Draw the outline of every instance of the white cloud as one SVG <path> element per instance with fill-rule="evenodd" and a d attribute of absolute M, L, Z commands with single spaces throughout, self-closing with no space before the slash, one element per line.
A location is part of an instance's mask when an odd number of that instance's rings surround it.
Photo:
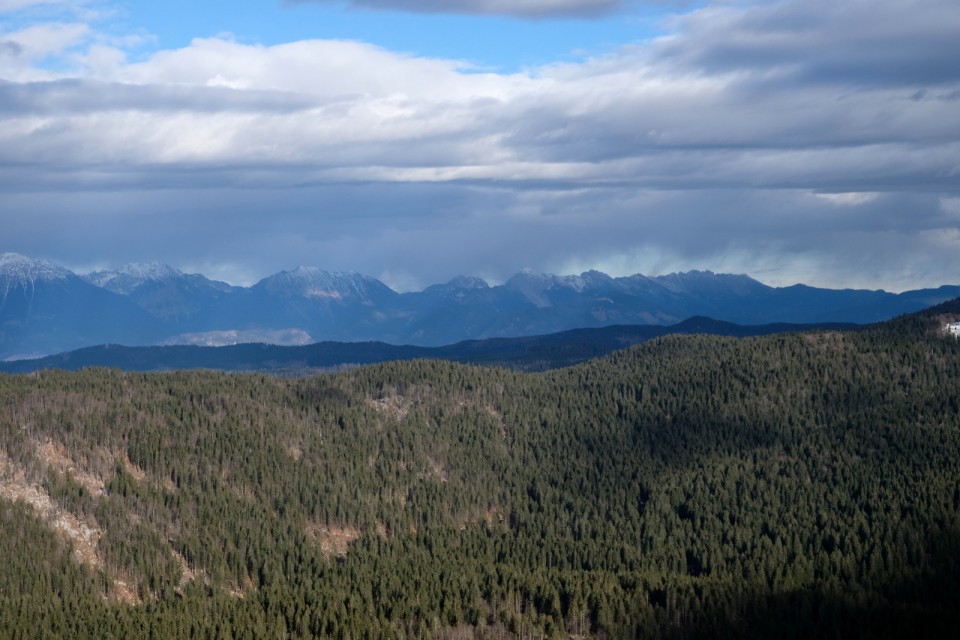
<path fill-rule="evenodd" d="M 0 13 L 7 13 L 22 10 L 31 7 L 45 5 L 59 5 L 70 4 L 69 0 L 0 0 Z"/>
<path fill-rule="evenodd" d="M 12 43 L 17 47 L 17 57 L 30 61 L 34 61 L 53 55 L 60 54 L 72 47 L 83 42 L 89 36 L 90 30 L 88 25 L 80 23 L 48 23 L 31 26 L 17 31 L 0 34 L 1 42 Z"/>
<path fill-rule="evenodd" d="M 70 21 L 75 20 L 85 22 L 93 21 L 114 14 L 115 10 L 108 4 L 113 0 L 0 0 L 0 15 L 15 19 L 31 19 L 43 21 Z"/>
<path fill-rule="evenodd" d="M 111 76 L 99 78 L 142 84 L 176 84 L 205 85 L 218 76 L 252 89 L 289 91 L 328 98 L 395 95 L 451 101 L 479 97 L 497 97 L 508 80 L 492 74 L 460 73 L 471 70 L 462 62 L 408 56 L 392 52 L 362 42 L 330 40 L 301 41 L 269 47 L 240 44 L 228 38 L 196 39 L 186 48 L 159 52 L 147 61 L 117 68 Z"/>
<path fill-rule="evenodd" d="M 873 192 L 850 192 L 846 193 L 819 193 L 814 195 L 834 204 L 844 206 L 854 206 L 867 203 L 875 199 L 880 194 Z"/>
<path fill-rule="evenodd" d="M 551 182 L 568 186 L 628 183 L 660 188 L 730 185 L 807 188 L 834 193 L 874 191 L 880 181 L 889 189 L 940 173 L 955 150 L 960 131 L 952 101 L 912 100 L 890 88 L 847 95 L 828 88 L 801 86 L 760 93 L 733 74 L 672 73 L 644 51 L 633 49 L 583 63 L 548 67 L 531 74 L 475 74 L 458 62 L 409 56 L 351 41 L 303 41 L 269 48 L 220 39 L 201 39 L 182 49 L 160 52 L 143 62 L 129 64 L 119 50 L 92 46 L 86 59 L 91 74 L 109 85 L 39 85 L 22 88 L 46 105 L 59 99 L 65 108 L 44 117 L 35 106 L 9 115 L 0 132 L 7 145 L 7 160 L 14 162 L 25 145 L 37 145 L 36 153 L 78 164 L 121 162 L 131 165 L 192 163 L 255 164 L 270 172 L 270 165 L 298 164 L 297 172 L 284 171 L 291 181 L 350 180 Z M 71 101 L 85 105 L 83 110 L 71 110 Z M 96 136 L 97 144 L 87 144 L 86 136 Z"/>
<path fill-rule="evenodd" d="M 91 29 L 84 23 L 44 23 L 30 26 L 20 30 L 0 34 L 0 81 L 27 82 L 57 78 L 58 74 L 43 65 L 48 60 L 65 59 L 73 49 L 87 42 Z"/>
<path fill-rule="evenodd" d="M 960 220 L 960 197 L 940 197 L 940 205 L 944 213 L 955 219 Z"/>

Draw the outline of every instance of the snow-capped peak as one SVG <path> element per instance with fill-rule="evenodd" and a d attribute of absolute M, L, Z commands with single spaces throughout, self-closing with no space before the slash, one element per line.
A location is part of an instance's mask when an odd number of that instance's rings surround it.
<path fill-rule="evenodd" d="M 37 282 L 63 281 L 68 279 L 73 273 L 47 260 L 35 260 L 17 253 L 2 253 L 0 257 L 0 286 L 5 294 L 11 289 L 18 286 L 31 289 Z"/>
<path fill-rule="evenodd" d="M 485 289 L 489 288 L 489 284 L 484 280 L 478 277 L 461 275 L 455 277 L 448 282 L 446 286 L 462 289 Z"/>
<path fill-rule="evenodd" d="M 309 298 L 338 300 L 348 298 L 356 298 L 366 302 L 372 293 L 395 293 L 377 279 L 353 271 L 339 272 L 329 272 L 315 267 L 299 266 L 291 271 L 283 271 L 265 279 L 257 286 L 262 286 L 273 294 L 303 296 Z"/>
<path fill-rule="evenodd" d="M 730 292 L 734 290 L 745 293 L 769 288 L 745 274 L 737 274 L 715 273 L 711 271 L 692 270 L 685 272 L 671 273 L 653 278 L 659 285 L 672 292 L 679 293 L 705 292 L 714 289 Z"/>
<path fill-rule="evenodd" d="M 535 285 L 549 287 L 555 282 L 556 276 L 539 272 L 529 268 L 524 268 L 507 280 L 506 284 L 511 285 Z"/>
<path fill-rule="evenodd" d="M 608 287 L 613 283 L 613 279 L 608 275 L 602 272 L 595 270 L 590 270 L 579 275 L 557 276 L 555 282 L 559 285 L 570 288 L 580 294 L 589 288 Z"/>
<path fill-rule="evenodd" d="M 558 276 L 540 273 L 528 268 L 525 268 L 506 281 L 506 286 L 522 294 L 538 307 L 549 307 L 553 304 L 545 292 L 558 283 Z"/>
<path fill-rule="evenodd" d="M 351 287 L 354 283 L 364 280 L 365 276 L 352 271 L 342 272 L 331 272 L 316 268 L 302 265 L 291 271 L 285 271 L 271 277 L 279 283 L 295 288 L 314 289 L 318 287 L 331 290 L 339 290 Z"/>
<path fill-rule="evenodd" d="M 114 292 L 126 295 L 131 293 L 147 281 L 163 281 L 184 276 L 182 272 L 163 263 L 157 262 L 150 263 L 132 263 L 126 264 L 115 270 L 108 270 L 96 271 L 86 275 L 85 279 L 96 285 Z"/>
<path fill-rule="evenodd" d="M 145 280 L 160 280 L 184 275 L 181 271 L 161 262 L 151 262 L 149 263 L 129 263 L 124 265 L 117 270 L 117 274 L 141 278 Z"/>

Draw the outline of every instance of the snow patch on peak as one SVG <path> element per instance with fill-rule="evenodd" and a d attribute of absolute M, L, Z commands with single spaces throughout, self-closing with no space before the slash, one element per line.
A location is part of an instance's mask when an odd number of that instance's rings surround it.
<path fill-rule="evenodd" d="M 590 270 L 580 274 L 579 279 L 584 288 L 608 290 L 612 288 L 619 288 L 616 280 L 609 275 L 603 272 L 595 270 Z"/>
<path fill-rule="evenodd" d="M 530 268 L 523 268 L 515 277 L 527 280 L 531 280 L 551 282 L 555 280 L 558 276 L 550 273 L 540 272 Z"/>
<path fill-rule="evenodd" d="M 595 280 L 610 281 L 614 279 L 611 276 L 599 270 L 591 269 L 580 274 L 580 277 L 591 280 Z"/>
<path fill-rule="evenodd" d="M 115 270 L 108 270 L 96 271 L 84 276 L 87 281 L 98 286 L 123 295 L 128 295 L 147 282 L 154 281 L 161 282 L 185 276 L 182 272 L 164 263 L 158 262 L 148 263 L 128 263 Z"/>
<path fill-rule="evenodd" d="M 552 303 L 545 292 L 558 282 L 557 276 L 539 273 L 526 267 L 508 280 L 504 285 L 520 293 L 539 308 L 551 307 Z"/>
<path fill-rule="evenodd" d="M 353 271 L 343 272 L 330 272 L 315 267 L 299 266 L 291 271 L 283 271 L 267 279 L 298 288 L 300 293 L 320 288 L 331 290 L 339 290 L 343 287 L 364 279 L 365 277 Z"/>
<path fill-rule="evenodd" d="M 151 262 L 149 263 L 131 263 L 124 265 L 117 270 L 117 274 L 141 278 L 145 280 L 160 280 L 184 275 L 181 271 L 161 262 Z"/>
<path fill-rule="evenodd" d="M 73 273 L 47 260 L 35 260 L 17 253 L 2 253 L 0 257 L 0 287 L 3 291 L 4 297 L 12 289 L 18 287 L 31 290 L 37 282 L 66 281 Z"/>
<path fill-rule="evenodd" d="M 609 286 L 614 280 L 605 273 L 593 270 L 585 272 L 579 275 L 567 275 L 561 276 L 550 274 L 539 273 L 531 269 L 524 269 L 508 280 L 507 284 L 516 289 L 520 290 L 529 295 L 534 290 L 544 291 L 553 287 L 561 287 L 573 290 L 580 293 L 589 288 L 599 286 Z"/>
<path fill-rule="evenodd" d="M 506 284 L 511 286 L 534 285 L 551 286 L 556 278 L 554 275 L 541 273 L 529 268 L 524 268 L 507 280 Z"/>
<path fill-rule="evenodd" d="M 557 284 L 570 288 L 579 293 L 581 293 L 588 288 L 593 287 L 599 284 L 605 284 L 612 279 L 608 276 L 598 271 L 592 270 L 593 271 L 584 272 L 579 275 L 573 275 L 557 277 Z"/>
<path fill-rule="evenodd" d="M 299 265 L 294 270 L 280 273 L 282 274 L 287 274 L 300 277 L 312 278 L 329 274 L 329 272 L 320 269 L 316 267 Z"/>
<path fill-rule="evenodd" d="M 693 270 L 686 272 L 671 273 L 652 278 L 657 284 L 672 292 L 681 293 L 699 294 L 712 292 L 733 293 L 741 295 L 758 292 L 770 288 L 744 274 L 715 273 L 708 270 Z"/>
<path fill-rule="evenodd" d="M 370 296 L 376 293 L 383 294 L 394 293 L 386 285 L 374 278 L 353 271 L 339 272 L 328 272 L 315 267 L 299 266 L 292 271 L 284 271 L 264 279 L 257 286 L 262 287 L 271 293 L 287 296 L 302 296 L 315 299 L 337 300 L 356 299 L 366 303 L 371 302 Z"/>
<path fill-rule="evenodd" d="M 361 278 L 366 277 L 354 271 L 337 271 L 333 272 L 310 266 L 304 266 L 302 265 L 291 271 L 284 271 L 277 275 L 288 275 L 300 278 L 321 279 L 327 279 L 334 278 L 338 279 Z"/>
<path fill-rule="evenodd" d="M 489 288 L 489 284 L 484 280 L 480 278 L 471 276 L 461 276 L 463 275 L 452 278 L 447 284 L 448 286 L 463 289 L 484 289 Z"/>
<path fill-rule="evenodd" d="M 309 298 L 325 298 L 338 300 L 342 298 L 343 294 L 339 291 L 320 288 L 309 288 L 304 291 L 304 295 Z"/>

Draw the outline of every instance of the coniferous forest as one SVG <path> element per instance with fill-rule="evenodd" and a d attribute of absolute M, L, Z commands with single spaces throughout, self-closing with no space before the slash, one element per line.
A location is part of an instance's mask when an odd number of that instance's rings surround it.
<path fill-rule="evenodd" d="M 198 371 L 142 374 L 103 369 L 0 377 L 0 636 L 10 638 L 408 638 L 853 637 L 954 636 L 960 610 L 960 340 L 943 334 L 942 322 L 960 316 L 955 303 L 856 332 L 818 332 L 750 338 L 668 336 L 573 367 L 534 374 L 426 360 L 382 364 L 304 379 Z"/>

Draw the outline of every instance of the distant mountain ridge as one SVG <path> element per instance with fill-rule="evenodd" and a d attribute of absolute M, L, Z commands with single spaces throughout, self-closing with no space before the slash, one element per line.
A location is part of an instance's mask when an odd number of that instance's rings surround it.
<path fill-rule="evenodd" d="M 803 285 L 771 287 L 746 276 L 697 271 L 656 276 L 635 275 L 616 278 L 594 270 L 577 275 L 553 275 L 524 270 L 495 287 L 476 277 L 460 276 L 417 292 L 399 293 L 373 277 L 353 272 L 333 272 L 307 266 L 274 274 L 249 287 L 236 287 L 159 263 L 134 263 L 115 270 L 97 271 L 81 277 L 53 263 L 6 252 L 0 256 L 0 359 L 40 356 L 106 343 L 142 346 L 161 344 L 223 345 L 251 339 L 273 342 L 368 341 L 436 347 L 466 340 L 551 334 L 572 329 L 618 325 L 670 325 L 698 315 L 743 325 L 778 323 L 870 323 L 909 313 L 960 296 L 960 286 L 952 285 L 895 294 L 882 291 L 820 289 Z"/>

